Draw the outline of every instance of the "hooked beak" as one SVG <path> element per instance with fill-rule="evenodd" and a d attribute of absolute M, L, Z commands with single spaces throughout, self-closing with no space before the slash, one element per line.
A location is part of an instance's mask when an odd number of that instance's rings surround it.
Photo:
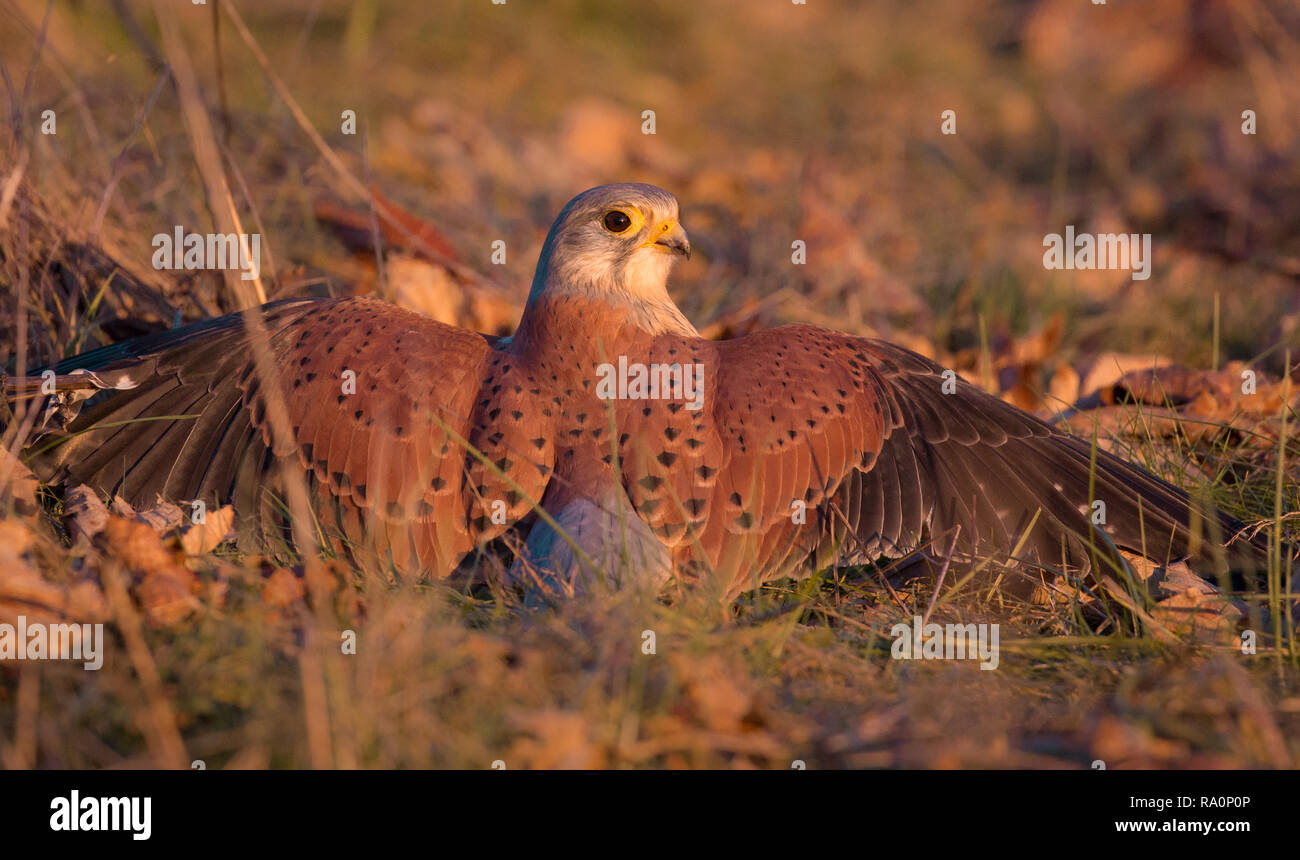
<path fill-rule="evenodd" d="M 664 248 L 671 252 L 680 254 L 689 259 L 691 254 L 691 249 L 688 237 L 680 224 L 675 224 L 655 240 L 654 244 Z"/>

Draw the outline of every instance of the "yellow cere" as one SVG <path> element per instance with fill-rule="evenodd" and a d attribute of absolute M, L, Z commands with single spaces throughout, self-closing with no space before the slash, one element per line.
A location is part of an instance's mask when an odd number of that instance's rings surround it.
<path fill-rule="evenodd" d="M 659 238 L 677 226 L 677 222 L 671 219 L 662 223 L 657 229 L 650 231 L 650 234 L 643 246 L 651 246 L 655 244 Z M 665 252 L 672 253 L 671 249 L 666 248 L 662 248 Z"/>

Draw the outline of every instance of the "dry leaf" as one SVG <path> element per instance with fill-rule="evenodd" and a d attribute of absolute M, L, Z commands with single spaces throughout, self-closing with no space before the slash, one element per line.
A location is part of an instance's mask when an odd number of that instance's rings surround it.
<path fill-rule="evenodd" d="M 32 516 L 38 511 L 39 505 L 36 499 L 39 483 L 31 471 L 5 448 L 0 447 L 0 504 L 13 503 L 15 512 L 22 516 Z"/>
<path fill-rule="evenodd" d="M 265 605 L 278 608 L 285 608 L 304 600 L 306 589 L 304 581 L 287 568 L 277 568 L 267 579 L 263 588 L 262 601 Z"/>
<path fill-rule="evenodd" d="M 33 536 L 29 528 L 20 521 L 0 520 L 0 620 L 11 621 L 19 614 L 34 617 L 38 615 L 54 620 L 69 620 L 79 622 L 99 621 L 106 617 L 107 609 L 103 596 L 95 584 L 84 580 L 65 587 L 48 581 L 29 566 L 28 551 L 32 548 Z"/>
<path fill-rule="evenodd" d="M 147 523 L 111 516 L 97 541 L 105 554 L 115 559 L 134 574 L 135 594 L 149 622 L 155 625 L 174 624 L 186 617 L 200 605 L 194 596 L 199 587 L 197 577 L 183 564 L 184 556 L 177 550 L 175 539 L 164 542 Z"/>
<path fill-rule="evenodd" d="M 234 511 L 228 504 L 215 511 L 207 512 L 203 523 L 190 523 L 181 534 L 181 545 L 187 555 L 200 555 L 210 552 L 225 540 L 235 537 L 233 529 Z"/>
<path fill-rule="evenodd" d="M 1046 405 L 1049 410 L 1058 411 L 1073 404 L 1078 400 L 1081 390 L 1081 381 L 1078 372 L 1071 366 L 1063 362 L 1056 365 L 1049 384 L 1049 397 Z"/>
<path fill-rule="evenodd" d="M 1152 617 L 1177 636 L 1185 640 L 1209 643 L 1234 641 L 1240 623 L 1247 611 L 1246 605 L 1221 594 L 1219 588 L 1201 577 L 1182 561 L 1163 565 L 1126 551 L 1124 555 L 1138 581 L 1143 582 L 1158 600 L 1151 612 Z"/>
<path fill-rule="evenodd" d="M 1080 399 L 1111 388 L 1127 373 L 1168 366 L 1172 363 L 1169 359 L 1160 356 L 1113 353 L 1101 353 L 1091 360 L 1082 363 L 1078 369 L 1083 380 L 1080 385 Z M 1113 398 L 1104 402 L 1113 402 Z"/>
<path fill-rule="evenodd" d="M 135 517 L 140 521 L 148 525 L 160 534 L 165 534 L 181 526 L 185 519 L 183 512 L 179 507 L 169 502 L 165 502 L 159 497 L 155 506 L 149 510 L 136 513 Z"/>
<path fill-rule="evenodd" d="M 87 485 L 83 484 L 66 491 L 64 498 L 64 522 L 74 540 L 84 539 L 90 540 L 103 531 L 109 519 L 109 512 L 97 493 Z"/>

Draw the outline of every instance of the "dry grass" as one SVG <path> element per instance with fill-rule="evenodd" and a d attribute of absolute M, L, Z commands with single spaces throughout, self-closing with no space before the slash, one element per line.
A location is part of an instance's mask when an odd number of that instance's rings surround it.
<path fill-rule="evenodd" d="M 698 257 L 680 270 L 673 292 L 688 315 L 716 337 L 795 320 L 890 337 L 945 359 L 994 391 L 1043 397 L 1065 371 L 1120 354 L 1158 356 L 1204 371 L 1240 360 L 1277 380 L 1300 350 L 1300 119 L 1300 21 L 1282 3 L 1161 0 L 1133 7 L 1066 2 L 871 4 L 869 10 L 762 3 L 741 18 L 729 2 L 646 3 L 632 16 L 591 1 L 394 9 L 368 0 L 239 4 L 256 56 L 218 7 L 177 7 L 177 33 L 161 38 L 151 4 L 127 2 L 136 32 L 108 4 L 58 5 L 0 0 L 6 104 L 0 127 L 0 278 L 5 284 L 0 360 L 11 374 L 111 341 L 243 306 L 216 272 L 155 272 L 148 238 L 177 224 L 215 230 L 231 216 L 264 234 L 267 296 L 378 292 L 437 313 L 428 292 L 493 296 L 456 311 L 480 328 L 512 328 L 549 220 L 576 190 L 611 180 L 649 180 L 678 194 Z M 168 539 L 73 541 L 54 496 L 33 512 L 11 490 L 0 526 L 0 615 L 79 612 L 108 620 L 109 659 L 97 674 L 66 664 L 0 664 L 0 764 L 6 767 L 138 767 L 205 761 L 209 767 L 741 767 L 1084 767 L 1293 767 L 1300 762 L 1300 668 L 1280 575 L 1256 603 L 1274 607 L 1257 656 L 1223 645 L 1164 640 L 1135 612 L 1118 611 L 1104 636 L 1075 604 L 1021 605 L 989 577 L 945 586 L 932 618 L 1002 623 L 1001 667 L 890 660 L 890 625 L 932 610 L 932 582 L 885 588 L 874 570 L 827 572 L 799 583 L 777 582 L 728 609 L 611 594 L 540 611 L 492 585 L 373 581 L 333 562 L 291 566 L 226 551 L 187 557 Z M 1115 442 L 1162 475 L 1295 542 L 1300 533 L 1300 419 L 1282 404 L 1247 423 L 1223 414 L 1207 433 L 1115 428 Z M 458 256 L 403 251 L 374 261 L 317 216 L 321 203 L 355 206 L 369 183 L 436 226 Z M 1152 232 L 1157 252 L 1152 278 L 1043 270 L 1041 238 L 1072 223 L 1082 230 Z M 189 50 L 194 80 L 176 89 L 157 63 L 177 56 L 176 38 Z M 808 242 L 808 266 L 790 266 L 792 239 Z M 1258 111 L 1259 135 L 1239 134 L 1244 108 Z M 958 135 L 937 134 L 944 109 L 957 110 Z M 640 135 L 642 110 L 657 110 L 658 134 Z M 47 106 L 58 113 L 58 135 L 38 133 Z M 493 239 L 508 245 L 505 267 L 488 264 Z M 357 111 L 357 135 L 338 133 L 345 109 Z M 341 654 L 343 631 L 356 631 L 356 655 Z M 210 130 L 193 128 L 202 97 Z"/>

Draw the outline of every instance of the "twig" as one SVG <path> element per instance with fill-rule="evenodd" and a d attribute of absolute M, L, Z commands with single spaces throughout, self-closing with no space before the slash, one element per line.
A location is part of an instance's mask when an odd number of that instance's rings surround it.
<path fill-rule="evenodd" d="M 174 715 L 166 697 L 162 680 L 143 634 L 141 623 L 116 564 L 106 563 L 101 568 L 101 577 L 105 592 L 124 640 L 129 658 L 143 689 L 148 710 L 150 732 L 145 735 L 160 767 L 177 769 L 188 767 L 185 749 Z"/>
<path fill-rule="evenodd" d="M 922 617 L 922 627 L 927 623 L 938 598 L 942 585 L 950 564 L 961 529 L 961 524 L 959 523 L 955 526 L 953 536 L 946 551 L 943 563 L 937 578 L 931 599 Z"/>
<path fill-rule="evenodd" d="M 221 4 L 236 31 L 295 120 L 329 167 L 336 173 L 348 193 L 356 200 L 375 207 L 380 215 L 402 233 L 434 262 L 470 282 L 500 288 L 494 281 L 432 247 L 412 231 L 400 220 L 389 215 L 382 201 L 374 200 L 371 191 L 348 167 L 314 127 L 283 81 L 275 72 L 269 60 L 252 35 L 232 1 Z"/>
<path fill-rule="evenodd" d="M 183 118 L 190 138 L 199 171 L 203 179 L 213 220 L 219 232 L 236 235 L 241 243 L 245 241 L 242 227 L 224 171 L 219 150 L 206 109 L 200 96 L 197 78 L 182 38 L 174 10 L 163 0 L 155 0 L 154 5 L 163 41 L 163 49 L 171 68 L 181 106 Z M 222 271 L 226 286 L 236 310 L 266 303 L 266 298 L 260 275 L 244 280 L 243 272 L 236 268 L 228 268 Z"/>

